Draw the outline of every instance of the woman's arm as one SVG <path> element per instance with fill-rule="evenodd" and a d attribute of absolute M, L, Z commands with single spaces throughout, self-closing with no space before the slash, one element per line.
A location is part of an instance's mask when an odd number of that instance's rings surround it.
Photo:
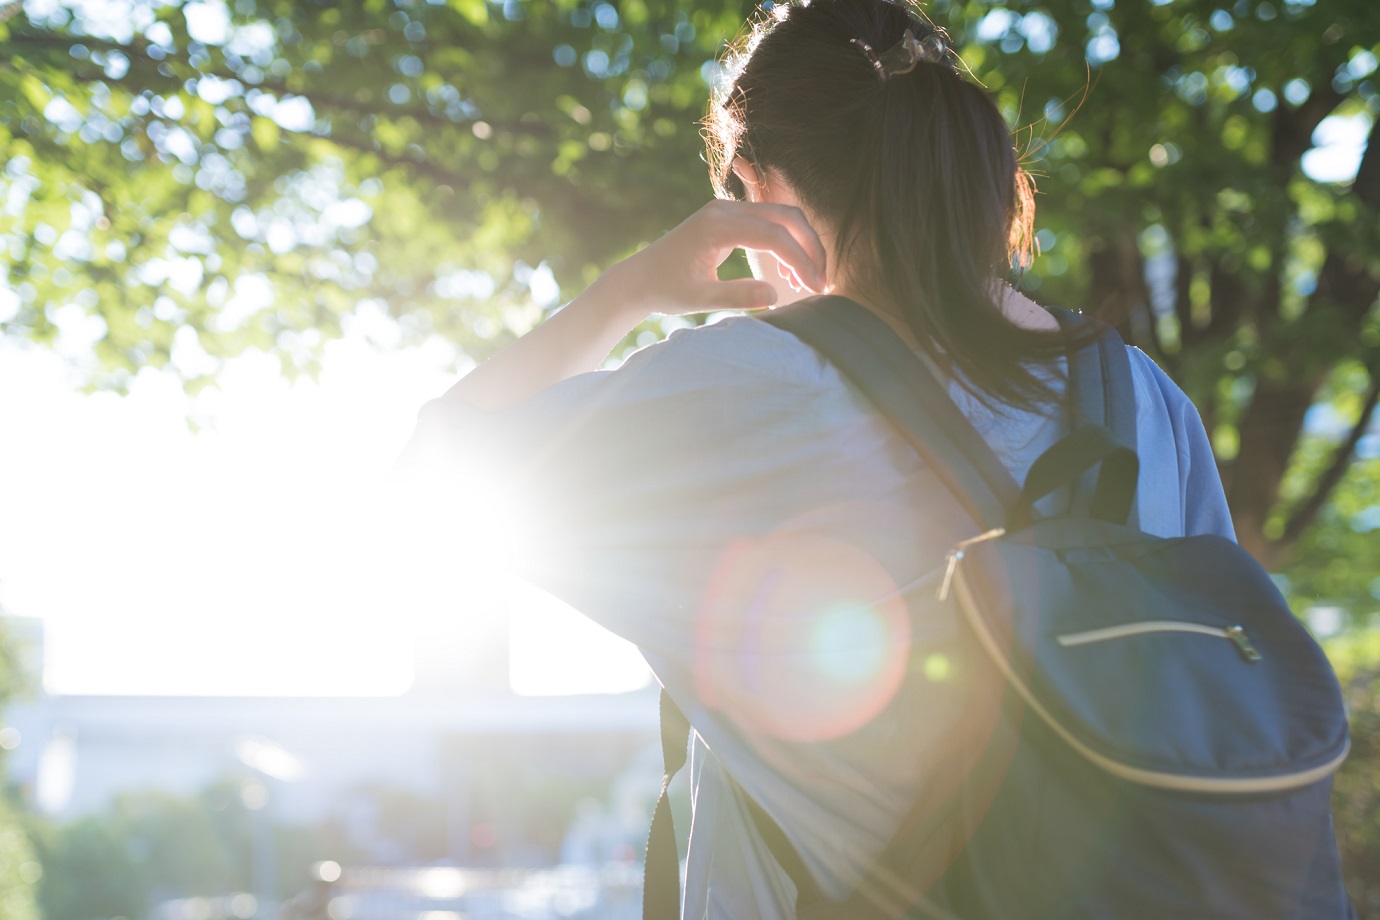
<path fill-rule="evenodd" d="M 611 278 L 606 273 L 587 290 L 547 320 L 470 372 L 455 385 L 448 395 L 481 410 L 503 409 L 519 403 L 556 382 L 597 367 L 610 351 L 641 320 L 627 298 L 612 288 Z"/>
<path fill-rule="evenodd" d="M 709 203 L 654 243 L 605 272 L 593 285 L 545 322 L 465 376 L 447 395 L 480 410 L 499 410 L 515 405 L 557 382 L 595 368 L 630 330 L 652 313 L 683 314 L 723 309 L 758 309 L 771 306 L 776 300 L 775 288 L 767 282 L 749 279 L 720 282 L 716 269 L 736 247 L 771 252 L 794 272 L 792 283 L 817 292 L 825 289 L 826 250 L 799 208 L 781 205 L 717 200 Z"/>

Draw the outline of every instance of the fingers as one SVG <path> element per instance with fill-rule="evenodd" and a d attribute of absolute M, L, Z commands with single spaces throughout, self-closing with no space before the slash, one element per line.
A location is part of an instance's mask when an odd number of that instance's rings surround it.
<path fill-rule="evenodd" d="M 804 285 L 815 291 L 822 291 L 826 285 L 826 250 L 821 240 L 799 209 L 791 206 L 761 203 L 723 202 L 726 206 L 717 225 L 718 242 L 726 248 L 743 248 L 770 252 L 793 270 Z"/>
<path fill-rule="evenodd" d="M 734 234 L 736 245 L 743 248 L 769 252 L 791 269 L 803 284 L 813 290 L 822 290 L 824 286 L 824 272 L 788 228 L 777 223 L 749 218 L 741 222 Z"/>
<path fill-rule="evenodd" d="M 776 262 L 776 269 L 778 276 L 784 280 L 794 292 L 801 292 L 805 287 L 796 272 L 778 260 Z"/>
<path fill-rule="evenodd" d="M 717 282 L 707 286 L 705 290 L 708 301 L 706 305 L 712 308 L 743 310 L 764 309 L 773 305 L 777 299 L 776 292 L 770 283 L 749 279 Z"/>
<path fill-rule="evenodd" d="M 762 310 L 774 306 L 779 298 L 772 284 L 754 279 L 737 279 L 728 281 L 715 281 L 698 284 L 686 291 L 676 300 L 659 305 L 657 312 L 668 314 L 684 314 L 705 313 L 724 310 L 745 311 Z"/>
<path fill-rule="evenodd" d="M 805 252 L 812 266 L 816 268 L 821 286 L 813 288 L 819 290 L 825 281 L 828 259 L 827 250 L 817 232 L 799 208 L 787 205 L 761 203 L 755 206 L 767 217 L 781 224 L 792 236 Z"/>

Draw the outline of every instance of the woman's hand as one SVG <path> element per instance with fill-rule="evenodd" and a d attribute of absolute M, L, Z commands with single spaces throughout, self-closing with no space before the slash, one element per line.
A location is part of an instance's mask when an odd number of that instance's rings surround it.
<path fill-rule="evenodd" d="M 716 269 L 735 248 L 770 252 L 792 273 L 791 284 L 819 292 L 825 288 L 826 248 L 798 208 L 782 204 L 712 201 L 648 247 L 606 271 L 594 284 L 551 318 L 465 376 L 447 396 L 483 410 L 501 409 L 517 404 L 551 384 L 594 368 L 629 331 L 653 313 L 682 314 L 728 309 L 757 309 L 771 306 L 777 299 L 772 284 L 754 279 L 719 281 Z"/>
<path fill-rule="evenodd" d="M 766 281 L 751 279 L 720 281 L 716 270 L 735 248 L 770 252 L 793 276 L 787 279 L 793 286 L 819 292 L 825 289 L 827 255 L 823 243 L 800 209 L 788 205 L 717 200 L 711 201 L 651 245 L 608 270 L 597 283 L 605 297 L 627 307 L 640 320 L 651 313 L 684 314 L 726 309 L 762 309 L 776 303 L 776 290 Z"/>

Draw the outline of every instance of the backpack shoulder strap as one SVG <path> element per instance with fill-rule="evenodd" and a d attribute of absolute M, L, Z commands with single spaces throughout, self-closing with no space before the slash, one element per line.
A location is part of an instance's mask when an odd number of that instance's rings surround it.
<path fill-rule="evenodd" d="M 1073 338 L 1087 338 L 1091 333 L 1096 335 L 1093 343 L 1076 351 L 1071 359 L 1071 373 L 1070 408 L 1074 415 L 1074 428 L 1081 422 L 1104 426 L 1110 429 L 1119 441 L 1132 450 L 1136 449 L 1136 435 L 1134 381 L 1124 343 L 1114 328 L 1067 309 L 1059 308 L 1050 310 L 1063 330 Z"/>
<path fill-rule="evenodd" d="M 686 762 L 691 729 L 687 718 L 664 689 L 660 693 L 659 712 L 664 774 L 659 796 L 656 802 L 648 838 L 644 867 L 643 904 L 643 920 L 680 920 L 681 902 L 679 858 L 668 793 L 671 780 Z"/>
<path fill-rule="evenodd" d="M 1050 310 L 1068 337 L 1074 340 L 1093 338 L 1091 343 L 1075 351 L 1070 358 L 1070 379 L 1067 398 L 1071 430 L 1087 424 L 1105 427 L 1111 431 L 1116 441 L 1135 452 L 1137 448 L 1137 419 L 1134 382 L 1126 347 L 1114 328 L 1066 308 L 1055 308 Z M 1077 484 L 1070 502 L 1070 511 L 1088 515 L 1096 481 L 1095 471 L 1089 470 Z M 1132 505 L 1129 523 L 1135 523 L 1135 509 Z"/>
<path fill-rule="evenodd" d="M 1021 489 L 991 449 L 971 425 L 924 363 L 879 316 L 850 300 L 835 295 L 811 298 L 759 318 L 795 335 L 826 358 L 890 420 L 976 520 L 985 528 L 1005 527 L 1013 529 L 1026 521 L 1028 512 L 1021 500 Z"/>
<path fill-rule="evenodd" d="M 686 717 L 664 688 L 660 691 L 659 716 L 664 772 L 661 790 L 654 809 L 644 862 L 643 920 L 681 920 L 680 872 L 676 839 L 669 802 L 668 792 L 671 781 L 686 762 L 686 752 L 692 737 L 692 727 Z M 753 798 L 725 771 L 729 786 L 741 797 L 760 836 L 797 889 L 797 918 L 806 917 L 827 903 L 796 849 L 779 826 Z"/>

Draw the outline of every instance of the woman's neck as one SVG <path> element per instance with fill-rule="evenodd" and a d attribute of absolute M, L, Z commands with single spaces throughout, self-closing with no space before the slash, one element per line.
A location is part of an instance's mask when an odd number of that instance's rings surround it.
<path fill-rule="evenodd" d="M 997 282 L 996 300 L 1006 318 L 1013 324 L 1022 328 L 1038 331 L 1058 331 L 1060 327 L 1054 317 L 1047 310 L 1004 282 Z M 830 287 L 828 293 L 845 297 L 863 306 L 881 318 L 914 349 L 919 347 L 913 332 L 899 312 L 882 304 L 845 282 Z"/>

